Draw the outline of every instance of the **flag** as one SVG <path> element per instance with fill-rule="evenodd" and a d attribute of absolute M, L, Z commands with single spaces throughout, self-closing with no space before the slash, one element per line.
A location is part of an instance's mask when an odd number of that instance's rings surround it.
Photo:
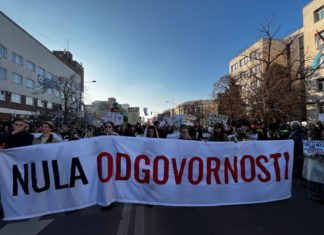
<path fill-rule="evenodd" d="M 320 50 L 315 57 L 312 64 L 311 65 L 312 68 L 315 69 L 319 67 L 320 66 L 322 54 Z"/>
<path fill-rule="evenodd" d="M 147 111 L 147 107 L 143 108 L 143 110 L 146 117 L 148 115 Z"/>
<path fill-rule="evenodd" d="M 320 32 L 316 31 L 316 35 L 315 33 L 316 36 L 317 34 L 324 43 L 324 38 L 321 34 Z"/>

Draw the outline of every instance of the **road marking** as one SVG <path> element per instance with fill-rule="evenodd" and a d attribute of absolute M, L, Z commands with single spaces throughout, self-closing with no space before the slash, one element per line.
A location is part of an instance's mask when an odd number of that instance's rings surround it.
<path fill-rule="evenodd" d="M 39 221 L 40 217 L 37 217 L 24 222 L 22 222 L 12 223 L 8 224 L 1 229 L 0 231 L 0 235 L 35 235 L 51 223 L 54 219 L 40 220 Z"/>
<path fill-rule="evenodd" d="M 129 226 L 130 226 L 131 209 L 131 205 L 127 204 L 125 204 L 123 208 L 122 217 L 121 222 L 120 220 L 119 226 L 117 231 L 117 235 L 128 235 Z"/>
<path fill-rule="evenodd" d="M 136 206 L 135 223 L 134 235 L 144 235 L 144 207 L 143 205 L 139 205 L 137 206 Z"/>

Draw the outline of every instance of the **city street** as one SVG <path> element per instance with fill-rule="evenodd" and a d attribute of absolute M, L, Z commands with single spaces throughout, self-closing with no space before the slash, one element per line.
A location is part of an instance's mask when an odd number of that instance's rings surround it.
<path fill-rule="evenodd" d="M 99 235 L 103 234 L 130 235 L 149 234 L 159 235 L 170 234 L 313 234 L 323 234 L 322 220 L 324 213 L 324 205 L 312 201 L 307 198 L 307 190 L 301 181 L 295 181 L 293 187 L 293 196 L 291 199 L 275 202 L 251 205 L 208 207 L 175 207 L 157 206 L 149 207 L 144 205 L 126 204 L 116 203 L 112 208 L 104 210 L 97 206 L 73 212 L 55 214 L 27 220 L 17 221 L 1 221 L 0 226 L 0 234 L 16 235 L 21 234 L 27 235 L 38 234 L 43 235 L 88 234 Z"/>

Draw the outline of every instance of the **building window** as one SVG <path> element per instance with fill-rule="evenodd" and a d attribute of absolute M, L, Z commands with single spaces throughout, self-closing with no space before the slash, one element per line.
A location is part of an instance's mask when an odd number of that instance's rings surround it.
<path fill-rule="evenodd" d="M 319 112 L 320 114 L 324 114 L 324 103 L 319 103 L 318 106 Z"/>
<path fill-rule="evenodd" d="M 316 22 L 324 18 L 324 7 L 322 7 L 320 8 L 315 11 L 314 12 L 314 22 Z"/>
<path fill-rule="evenodd" d="M 239 62 L 241 68 L 243 66 L 244 60 L 242 58 Z"/>
<path fill-rule="evenodd" d="M 260 73 L 260 65 L 258 65 L 251 68 L 251 73 L 252 75 L 256 75 L 256 74 Z"/>
<path fill-rule="evenodd" d="M 260 59 L 261 58 L 261 54 L 259 49 L 258 48 L 255 52 L 255 57 L 256 59 Z"/>
<path fill-rule="evenodd" d="M 317 82 L 319 92 L 320 91 L 324 91 L 324 79 L 318 79 Z"/>
<path fill-rule="evenodd" d="M 29 105 L 33 106 L 34 102 L 33 103 L 33 98 L 31 97 L 26 97 L 26 104 Z"/>
<path fill-rule="evenodd" d="M 256 83 L 257 88 L 260 88 L 261 86 L 261 81 L 259 80 L 257 80 Z"/>
<path fill-rule="evenodd" d="M 30 61 L 27 61 L 27 69 L 33 72 L 35 72 L 35 64 Z"/>
<path fill-rule="evenodd" d="M 7 58 L 7 48 L 0 44 L 0 57 Z"/>
<path fill-rule="evenodd" d="M 53 95 L 59 97 L 60 94 L 58 90 L 54 88 L 53 89 Z"/>
<path fill-rule="evenodd" d="M 11 97 L 11 102 L 17 103 L 21 103 L 21 95 L 13 93 Z"/>
<path fill-rule="evenodd" d="M 237 63 L 231 66 L 231 72 L 233 72 L 237 70 L 238 68 L 238 63 Z"/>
<path fill-rule="evenodd" d="M 45 76 L 45 69 L 41 68 L 43 67 L 38 67 L 37 70 L 37 74 L 43 76 Z"/>
<path fill-rule="evenodd" d="M 245 65 L 249 62 L 249 57 L 246 57 L 240 60 L 240 67 L 244 66 Z"/>
<path fill-rule="evenodd" d="M 47 108 L 50 109 L 54 108 L 53 107 L 52 103 L 50 102 L 47 103 Z"/>
<path fill-rule="evenodd" d="M 21 75 L 14 73 L 13 72 L 11 78 L 12 82 L 17 84 L 22 85 L 23 79 Z"/>
<path fill-rule="evenodd" d="M 53 92 L 52 88 L 47 88 L 47 89 L 46 93 L 50 95 L 54 94 L 53 93 Z"/>
<path fill-rule="evenodd" d="M 46 78 L 50 80 L 53 80 L 54 76 L 52 73 L 47 73 L 47 74 Z"/>
<path fill-rule="evenodd" d="M 23 57 L 13 52 L 12 55 L 12 62 L 21 66 L 23 66 Z"/>
<path fill-rule="evenodd" d="M 26 87 L 33 89 L 35 88 L 35 82 L 34 81 L 30 79 L 26 79 L 25 82 Z"/>
<path fill-rule="evenodd" d="M 38 107 L 44 107 L 44 105 L 43 101 L 38 99 L 38 102 L 37 103 Z"/>
<path fill-rule="evenodd" d="M 240 75 L 240 78 L 243 79 L 250 77 L 249 76 L 249 74 L 246 70 L 244 73 L 243 71 Z"/>
<path fill-rule="evenodd" d="M 7 77 L 7 70 L 1 67 L 0 68 L 0 79 L 6 79 Z"/>
<path fill-rule="evenodd" d="M 5 91 L 1 90 L 0 91 L 0 100 L 4 101 L 5 99 Z"/>

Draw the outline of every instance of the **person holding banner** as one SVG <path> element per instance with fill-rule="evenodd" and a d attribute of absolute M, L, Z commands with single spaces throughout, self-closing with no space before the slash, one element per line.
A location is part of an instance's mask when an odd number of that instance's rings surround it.
<path fill-rule="evenodd" d="M 291 132 L 289 136 L 289 139 L 292 139 L 294 142 L 294 158 L 293 175 L 298 178 L 301 178 L 302 176 L 303 162 L 304 157 L 303 150 L 303 140 L 307 139 L 306 138 L 301 128 L 301 123 L 298 121 L 293 121 L 290 123 L 291 131 Z"/>
<path fill-rule="evenodd" d="M 144 135 L 148 138 L 159 138 L 159 135 L 157 130 L 156 127 L 151 125 L 152 126 L 148 126 L 146 131 L 146 135 Z"/>
<path fill-rule="evenodd" d="M 191 136 L 190 135 L 188 126 L 184 125 L 183 124 L 180 128 L 180 135 L 179 139 L 186 140 L 191 140 Z"/>
<path fill-rule="evenodd" d="M 115 132 L 114 131 L 114 126 L 113 122 L 109 121 L 108 123 L 107 121 L 106 127 L 107 135 L 119 136 L 119 134 Z"/>
<path fill-rule="evenodd" d="M 229 141 L 228 137 L 225 131 L 225 127 L 224 124 L 220 123 L 216 123 L 218 124 L 215 124 L 213 131 L 213 133 L 209 138 L 208 140 L 211 141 Z"/>
<path fill-rule="evenodd" d="M 25 120 L 21 118 L 17 118 L 13 121 L 12 125 L 13 129 L 12 132 L 3 135 L 0 139 L 0 149 L 6 149 L 20 147 L 25 146 L 32 145 L 34 137 L 34 136 L 27 132 L 26 131 L 27 124 Z"/>
<path fill-rule="evenodd" d="M 33 140 L 33 144 L 43 144 L 58 143 L 62 141 L 56 137 L 52 134 L 52 130 L 54 129 L 54 125 L 50 122 L 47 122 L 45 121 L 41 123 L 40 128 L 42 135 L 41 135 Z"/>

